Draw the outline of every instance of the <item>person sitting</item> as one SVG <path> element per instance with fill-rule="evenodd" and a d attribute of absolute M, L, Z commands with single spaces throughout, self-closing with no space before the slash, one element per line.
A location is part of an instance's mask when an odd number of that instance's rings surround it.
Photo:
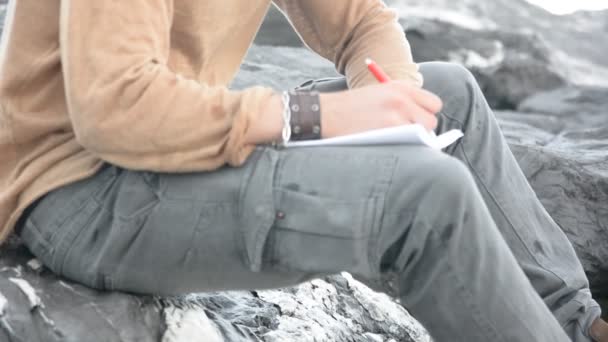
<path fill-rule="evenodd" d="M 9 2 L 0 69 L 0 230 L 3 241 L 14 231 L 37 258 L 56 274 L 97 289 L 159 295 L 204 291 L 283 287 L 346 270 L 371 287 L 395 296 L 428 330 L 436 341 L 608 341 L 608 332 L 581 265 L 569 241 L 538 200 L 514 158 L 474 77 L 463 67 L 446 63 L 416 64 L 395 13 L 379 0 L 275 0 L 309 47 L 334 63 L 344 79 L 320 81 L 283 93 L 259 85 L 238 91 L 227 89 L 270 5 L 270 0 L 131 0 L 127 1 L 23 0 Z M 442 152 L 416 145 L 342 146 L 282 149 L 281 142 L 327 138 L 407 124 L 419 124 L 438 133 L 457 128 L 465 132 L 462 139 Z M 363 60 L 373 57 L 393 81 L 379 84 L 367 70 Z"/>

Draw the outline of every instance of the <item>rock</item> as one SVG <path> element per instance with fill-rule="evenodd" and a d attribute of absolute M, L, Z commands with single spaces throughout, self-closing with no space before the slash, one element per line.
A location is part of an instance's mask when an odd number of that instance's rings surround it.
<path fill-rule="evenodd" d="M 263 335 L 264 340 L 269 342 L 292 341 L 354 341 L 359 342 L 380 340 L 385 341 L 392 339 L 405 342 L 430 341 L 429 337 L 422 327 L 399 305 L 385 295 L 374 292 L 355 280 L 347 274 L 324 278 L 300 285 L 293 289 L 268 291 L 259 292 L 259 297 L 278 306 L 283 314 L 278 317 L 278 328 Z"/>
<path fill-rule="evenodd" d="M 578 86 L 571 86 L 557 89 L 553 91 L 543 92 L 530 97 L 521 103 L 517 110 L 521 112 L 541 113 L 549 117 L 555 118 L 560 120 L 562 124 L 562 129 L 572 130 L 603 126 L 608 124 L 607 116 L 608 112 L 608 87 Z"/>
<path fill-rule="evenodd" d="M 531 95 L 542 91 L 554 89 L 566 85 L 568 82 L 565 75 L 553 61 L 551 51 L 540 36 L 532 34 L 513 33 L 499 30 L 477 31 L 440 20 L 414 18 L 402 19 L 407 25 L 406 34 L 411 45 L 414 59 L 419 62 L 438 60 L 455 62 L 464 65 L 474 73 L 492 108 L 514 109 L 525 99 Z"/>
<path fill-rule="evenodd" d="M 276 312 L 269 316 L 265 310 L 261 314 L 253 317 L 264 317 L 261 325 L 268 329 L 260 335 L 266 341 L 345 341 L 350 339 L 354 341 L 367 341 L 359 336 L 368 332 L 380 335 L 384 338 L 395 338 L 402 341 L 427 341 L 428 336 L 419 324 L 415 322 L 403 308 L 387 297 L 371 291 L 345 274 L 315 280 L 292 288 L 255 292 L 255 297 L 268 304 L 272 304 Z"/>
<path fill-rule="evenodd" d="M 151 298 L 139 297 L 118 293 L 101 293 L 61 279 L 53 275 L 47 270 L 40 273 L 25 266 L 32 258 L 31 254 L 14 238 L 0 248 L 0 297 L 4 299 L 0 315 L 0 341 L 28 342 L 79 341 L 159 341 L 165 330 L 160 306 Z"/>
<path fill-rule="evenodd" d="M 180 309 L 172 307 L 165 310 L 165 322 L 167 326 L 167 330 L 163 336 L 162 342 L 193 341 L 204 339 L 207 342 L 221 342 L 225 341 L 224 336 L 216 324 L 211 321 L 206 314 L 203 308 Z"/>
<path fill-rule="evenodd" d="M 290 47 L 277 47 L 252 45 L 240 70 L 231 87 L 237 89 L 242 89 L 250 86 L 262 84 L 280 90 L 291 89 L 303 83 L 307 80 L 339 76 L 335 70 L 333 63 L 322 58 L 306 49 Z"/>
<path fill-rule="evenodd" d="M 415 19 L 437 20 L 483 33 L 491 31 L 537 35 L 547 44 L 555 62 L 571 81 L 578 85 L 595 85 L 608 86 L 608 60 L 606 56 L 608 52 L 608 11 L 592 12 L 581 11 L 570 15 L 554 15 L 524 0 L 495 0 L 491 1 L 469 0 L 452 1 L 448 0 L 390 0 L 386 2 L 396 7 L 403 21 L 407 24 L 410 18 Z"/>
<path fill-rule="evenodd" d="M 269 10 L 263 23 L 260 28 L 255 40 L 255 43 L 259 45 L 280 46 L 299 47 L 303 47 L 303 42 L 291 26 L 283 14 L 273 5 Z"/>

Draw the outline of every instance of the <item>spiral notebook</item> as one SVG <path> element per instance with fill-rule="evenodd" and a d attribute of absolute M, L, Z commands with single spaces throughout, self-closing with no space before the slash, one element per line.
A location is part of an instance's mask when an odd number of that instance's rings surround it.
<path fill-rule="evenodd" d="M 381 129 L 373 130 L 355 134 L 326 139 L 292 142 L 287 144 L 287 148 L 304 147 L 329 146 L 354 146 L 377 145 L 397 145 L 402 144 L 425 145 L 438 150 L 442 149 L 454 143 L 464 136 L 462 131 L 458 130 L 451 130 L 440 135 L 436 135 L 433 131 L 428 131 L 422 126 L 418 124 L 413 124 Z"/>

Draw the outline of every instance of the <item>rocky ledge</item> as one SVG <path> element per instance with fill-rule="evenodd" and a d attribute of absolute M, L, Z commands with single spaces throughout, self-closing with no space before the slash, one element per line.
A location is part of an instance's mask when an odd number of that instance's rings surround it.
<path fill-rule="evenodd" d="M 496 113 L 504 132 L 520 164 L 540 199 L 571 240 L 584 265 L 597 298 L 608 298 L 608 155 L 608 66 L 603 58 L 608 52 L 608 12 L 586 13 L 557 17 L 519 0 L 499 0 L 491 2 L 476 0 L 394 0 L 418 61 L 447 60 L 463 64 L 475 73 Z M 100 293 L 54 276 L 37 262 L 14 238 L 0 249 L 0 341 L 256 341 L 431 341 L 427 333 L 403 308 L 386 296 L 372 291 L 345 274 L 315 280 L 292 288 L 275 290 L 194 294 L 176 298 L 139 297 L 120 293 Z M 304 49 L 276 10 L 268 17 L 233 86 L 238 89 L 259 83 L 281 89 L 293 87 L 308 79 L 335 75 L 332 65 Z"/>

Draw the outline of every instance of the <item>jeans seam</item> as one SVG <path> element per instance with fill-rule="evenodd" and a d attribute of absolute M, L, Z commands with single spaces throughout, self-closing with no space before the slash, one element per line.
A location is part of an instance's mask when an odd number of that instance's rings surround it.
<path fill-rule="evenodd" d="M 54 239 L 61 239 L 57 243 L 50 241 L 53 246 L 55 252 L 52 257 L 51 263 L 55 269 L 60 265 L 57 265 L 59 254 L 65 254 L 61 252 L 63 247 L 66 243 L 66 239 L 73 234 L 73 229 L 68 231 L 61 235 L 60 232 L 65 228 L 62 228 L 68 221 L 78 215 L 90 202 L 91 198 L 90 197 L 89 201 L 85 201 L 79 204 L 76 209 L 69 215 L 65 217 L 62 221 L 57 223 L 56 228 L 57 232 L 53 235 Z M 62 268 L 58 268 L 58 272 L 62 272 Z"/>
<path fill-rule="evenodd" d="M 376 224 L 375 230 L 370 234 L 368 244 L 368 258 L 371 264 L 370 269 L 372 277 L 381 277 L 382 275 L 380 261 L 382 256 L 380 254 L 378 241 L 380 237 L 385 216 L 390 215 L 385 212 L 386 207 L 385 203 L 388 191 L 393 186 L 395 173 L 397 162 L 397 158 L 394 158 L 390 166 L 387 166 L 386 174 L 387 174 L 385 182 L 386 186 L 382 189 L 378 189 L 374 195 L 373 203 L 374 207 L 371 224 Z M 377 202 L 382 201 L 382 204 Z"/>
<path fill-rule="evenodd" d="M 92 199 L 86 202 L 81 208 L 76 215 L 84 213 L 89 216 L 83 221 L 81 226 L 73 227 L 61 237 L 61 242 L 57 244 L 57 251 L 54 257 L 53 264 L 57 263 L 57 272 L 60 274 L 64 274 L 65 265 L 70 255 L 73 251 L 74 244 L 78 238 L 93 219 L 94 208 L 89 211 L 85 210 L 88 206 L 94 205 L 98 208 L 97 202 Z"/>
<path fill-rule="evenodd" d="M 52 259 L 56 248 L 53 247 L 47 239 L 45 239 L 39 229 L 37 224 L 32 220 L 28 219 L 26 224 L 24 224 L 24 228 L 21 235 L 23 241 L 25 237 L 29 241 L 33 241 L 35 245 L 43 249 L 42 253 L 46 255 L 48 259 Z"/>
<path fill-rule="evenodd" d="M 541 263 L 531 251 L 519 233 L 501 205 L 490 190 L 470 161 L 470 160 L 464 147 L 466 136 L 466 132 L 465 135 L 459 144 L 461 150 L 464 157 L 464 160 L 467 164 L 472 173 L 473 173 L 496 206 L 510 226 L 515 235 L 519 239 L 525 250 L 534 262 L 539 266 L 552 274 L 564 284 L 562 285 L 569 286 L 565 279 L 557 274 L 552 270 L 549 269 Z M 456 119 L 445 113 L 442 113 L 445 117 L 458 123 L 463 127 L 464 125 L 460 120 Z"/>
<path fill-rule="evenodd" d="M 250 255 L 250 248 L 246 242 L 243 242 L 246 258 L 246 260 L 251 270 L 258 271 L 263 267 L 262 262 L 265 244 L 272 229 L 275 223 L 275 217 L 274 214 L 272 216 L 266 219 L 262 219 L 258 226 L 251 228 L 255 231 L 252 243 L 253 243 L 253 260 Z M 272 168 L 272 178 L 269 185 L 270 189 L 269 193 L 272 209 L 276 210 L 275 188 L 276 184 L 279 184 L 278 180 L 281 176 L 282 169 L 281 166 L 284 157 L 277 153 L 275 162 Z"/>
<path fill-rule="evenodd" d="M 489 321 L 483 319 L 484 316 L 481 312 L 478 305 L 476 305 L 471 294 L 463 283 L 462 280 L 455 271 L 450 262 L 446 263 L 448 271 L 447 273 L 451 275 L 456 281 L 461 294 L 463 294 L 462 298 L 467 298 L 463 302 L 468 305 L 473 317 L 478 326 L 486 328 L 484 333 L 490 336 L 493 341 L 504 341 L 495 326 Z M 485 321 L 485 324 L 481 323 Z"/>

